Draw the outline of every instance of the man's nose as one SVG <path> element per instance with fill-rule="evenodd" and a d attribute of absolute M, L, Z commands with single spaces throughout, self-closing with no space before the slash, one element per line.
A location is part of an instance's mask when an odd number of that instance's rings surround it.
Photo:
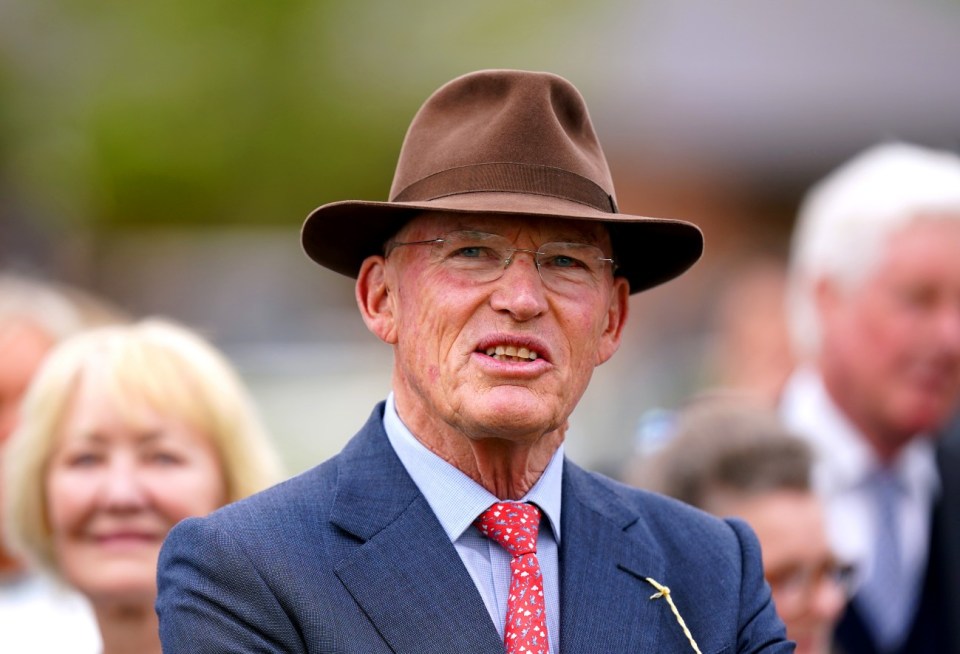
<path fill-rule="evenodd" d="M 819 580 L 814 589 L 811 598 L 811 612 L 825 620 L 837 621 L 848 600 L 847 592 L 843 585 L 833 578 L 826 576 Z"/>
<path fill-rule="evenodd" d="M 536 260 L 536 252 L 532 250 L 518 249 L 512 252 L 509 258 L 505 260 L 505 267 L 491 298 L 492 307 L 499 311 L 509 311 L 516 319 L 525 320 L 545 312 L 547 308 L 546 294 L 547 290 L 541 277 Z"/>
<path fill-rule="evenodd" d="M 505 275 L 507 269 L 511 267 L 517 258 L 525 259 L 529 259 L 537 273 L 540 274 L 539 255 L 538 251 L 529 249 L 519 248 L 515 248 L 508 251 L 509 255 L 503 259 L 504 273 Z"/>

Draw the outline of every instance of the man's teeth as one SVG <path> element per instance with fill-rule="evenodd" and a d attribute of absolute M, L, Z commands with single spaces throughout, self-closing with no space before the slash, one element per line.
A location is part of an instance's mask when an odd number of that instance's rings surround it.
<path fill-rule="evenodd" d="M 537 360 L 538 354 L 534 351 L 532 351 L 525 347 L 506 346 L 502 346 L 491 347 L 486 350 L 487 355 L 502 361 L 526 361 Z"/>

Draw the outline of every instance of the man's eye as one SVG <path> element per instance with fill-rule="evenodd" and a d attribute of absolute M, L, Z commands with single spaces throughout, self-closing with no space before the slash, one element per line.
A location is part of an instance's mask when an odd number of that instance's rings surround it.
<path fill-rule="evenodd" d="M 496 258 L 496 253 L 488 247 L 480 246 L 463 246 L 454 250 L 450 257 L 457 258 L 482 259 L 483 258 Z"/>
<path fill-rule="evenodd" d="M 567 269 L 570 268 L 586 268 L 584 262 L 576 258 L 566 255 L 555 255 L 542 263 L 550 267 Z"/>

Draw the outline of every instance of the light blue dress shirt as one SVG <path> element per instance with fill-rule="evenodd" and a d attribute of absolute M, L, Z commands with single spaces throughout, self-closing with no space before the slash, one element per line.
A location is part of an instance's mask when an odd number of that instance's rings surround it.
<path fill-rule="evenodd" d="M 416 439 L 400 419 L 391 393 L 387 399 L 383 423 L 391 445 L 407 471 L 426 499 L 455 548 L 474 582 L 501 637 L 504 633 L 510 577 L 510 554 L 495 542 L 483 536 L 473 525 L 473 520 L 494 503 L 500 500 L 455 467 L 432 452 Z M 554 454 L 541 477 L 521 501 L 535 503 L 541 510 L 543 516 L 538 537 L 537 555 L 542 572 L 550 653 L 559 652 L 559 613 L 560 609 L 558 548 L 560 539 L 563 445 Z"/>

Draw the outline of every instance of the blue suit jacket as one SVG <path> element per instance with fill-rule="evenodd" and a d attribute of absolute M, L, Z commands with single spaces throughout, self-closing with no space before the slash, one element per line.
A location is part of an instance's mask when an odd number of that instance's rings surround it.
<path fill-rule="evenodd" d="M 415 653 L 436 651 L 480 653 L 504 651 L 502 641 L 464 565 L 426 501 L 394 453 L 382 429 L 383 404 L 337 457 L 273 488 L 204 517 L 185 520 L 170 532 L 161 553 L 158 573 L 160 632 L 165 654 L 222 652 Z M 672 500 L 627 487 L 565 462 L 562 497 L 560 648 L 564 652 L 689 652 L 693 650 L 665 599 L 650 599 L 655 592 L 645 576 L 666 586 L 703 653 L 792 652 L 763 580 L 758 543 L 743 523 L 721 521 Z"/>

